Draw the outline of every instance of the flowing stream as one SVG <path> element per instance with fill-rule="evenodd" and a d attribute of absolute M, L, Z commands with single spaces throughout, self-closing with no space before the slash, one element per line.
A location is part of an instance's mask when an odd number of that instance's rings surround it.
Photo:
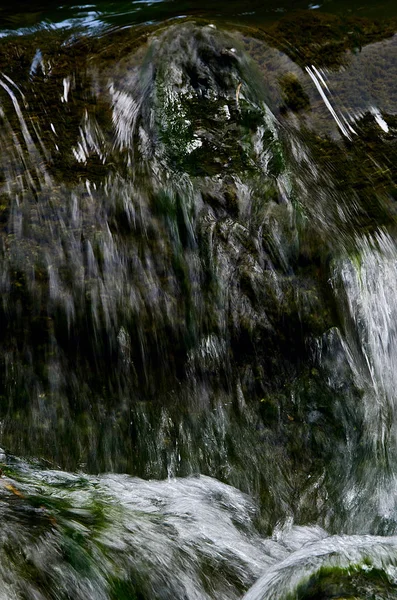
<path fill-rule="evenodd" d="M 393 2 L 269 2 L 99 1 L 86 6 L 45 0 L 0 10 L 0 599 L 9 600 L 390 600 L 397 597 L 397 92 L 397 12 Z"/>

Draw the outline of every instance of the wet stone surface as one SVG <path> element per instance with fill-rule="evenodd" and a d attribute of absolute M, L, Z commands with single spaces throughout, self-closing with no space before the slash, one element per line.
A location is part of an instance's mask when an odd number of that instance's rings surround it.
<path fill-rule="evenodd" d="M 303 11 L 254 25 L 198 16 L 87 33 L 84 28 L 36 31 L 0 39 L 0 332 L 0 409 L 2 454 L 1 505 L 13 543 L 2 541 L 5 598 L 151 598 L 240 598 L 263 572 L 259 562 L 273 567 L 309 542 L 315 544 L 329 533 L 395 535 L 394 481 L 396 460 L 394 288 L 395 284 L 396 115 L 395 76 L 397 62 L 395 21 Z M 393 597 L 393 542 L 388 557 L 376 538 L 370 545 L 371 568 L 367 571 L 348 552 L 348 565 L 323 563 L 303 581 L 279 579 L 278 597 Z M 204 523 L 225 517 L 224 546 L 216 551 L 218 539 L 199 535 Z M 190 538 L 184 524 L 203 502 L 209 512 L 197 517 L 197 538 Z M 192 494 L 198 501 L 173 519 L 168 516 Z M 10 454 L 40 459 L 40 466 L 15 460 Z M 56 564 L 48 571 L 44 565 L 56 547 Z M 270 587 L 246 598 L 268 598 Z M 74 471 L 128 475 L 74 475 Z M 179 577 L 169 583 L 166 574 L 176 568 Z M 131 476 L 170 480 L 146 483 Z M 296 535 L 291 523 L 305 527 Z M 241 544 L 240 555 L 229 537 Z M 243 494 L 255 497 L 255 508 Z"/>

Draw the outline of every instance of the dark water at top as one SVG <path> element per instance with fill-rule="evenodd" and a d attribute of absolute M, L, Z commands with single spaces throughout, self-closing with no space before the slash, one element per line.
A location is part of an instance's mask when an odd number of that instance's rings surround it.
<path fill-rule="evenodd" d="M 232 0 L 228 2 L 167 0 L 155 0 L 151 2 L 136 0 L 112 2 L 101 0 L 88 3 L 79 3 L 68 0 L 62 3 L 51 1 L 31 2 L 26 0 L 18 2 L 16 6 L 9 5 L 0 7 L 0 25 L 2 30 L 17 30 L 46 25 L 59 26 L 81 26 L 94 29 L 101 25 L 122 26 L 147 22 L 160 22 L 166 19 L 178 17 L 185 15 L 191 16 L 218 17 L 242 23 L 258 23 L 280 18 L 280 16 L 299 10 L 309 10 L 346 16 L 351 15 L 369 17 L 377 19 L 397 16 L 397 8 L 393 0 L 378 2 L 366 0 L 361 1 L 327 0 L 311 3 L 304 0 L 277 0 L 241 2 L 240 0 Z"/>
<path fill-rule="evenodd" d="M 397 9 L 394 2 L 327 2 L 312 5 L 302 2 L 95 2 L 87 5 L 21 2 L 0 11 L 0 599 L 269 600 L 349 599 L 388 600 L 397 597 L 397 305 L 396 185 L 397 181 Z"/>

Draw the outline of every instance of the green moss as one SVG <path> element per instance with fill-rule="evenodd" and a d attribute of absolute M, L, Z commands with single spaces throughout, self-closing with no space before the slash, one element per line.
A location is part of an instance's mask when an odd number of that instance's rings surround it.
<path fill-rule="evenodd" d="M 136 588 L 132 581 L 113 578 L 109 581 L 109 588 L 110 600 L 146 600 L 146 597 L 136 590 Z"/>
<path fill-rule="evenodd" d="M 263 420 L 266 426 L 271 426 L 279 419 L 280 405 L 279 399 L 276 394 L 272 396 L 266 396 L 260 399 L 260 413 Z"/>
<path fill-rule="evenodd" d="M 285 105 L 288 108 L 294 112 L 310 109 L 310 104 L 309 98 L 304 90 L 297 76 L 292 73 L 288 73 L 280 77 L 279 81 L 281 88 Z"/>
<path fill-rule="evenodd" d="M 286 596 L 284 600 L 319 600 L 344 599 L 353 598 L 359 600 L 392 600 L 397 592 L 397 585 L 391 581 L 384 571 L 373 567 L 369 560 L 361 565 L 351 565 L 347 568 L 335 567 L 322 567 L 304 583 L 301 583 L 293 593 Z"/>

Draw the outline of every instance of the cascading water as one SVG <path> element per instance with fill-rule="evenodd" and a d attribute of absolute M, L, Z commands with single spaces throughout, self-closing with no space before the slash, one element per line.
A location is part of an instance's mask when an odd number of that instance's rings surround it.
<path fill-rule="evenodd" d="M 113 8 L 99 1 L 95 6 L 52 9 L 57 28 L 40 24 L 26 30 L 22 17 L 0 9 L 0 443 L 2 447 L 0 482 L 0 599 L 220 599 L 388 599 L 396 597 L 396 332 L 397 249 L 395 244 L 396 104 L 393 82 L 397 64 L 395 14 L 383 20 L 336 16 L 311 10 L 281 15 L 253 6 L 254 16 L 233 2 L 216 16 L 210 9 L 159 2 Z"/>

